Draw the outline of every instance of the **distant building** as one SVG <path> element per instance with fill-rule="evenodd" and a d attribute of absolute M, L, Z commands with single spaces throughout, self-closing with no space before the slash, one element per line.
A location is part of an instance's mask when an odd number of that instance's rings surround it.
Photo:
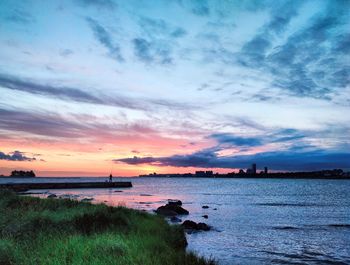
<path fill-rule="evenodd" d="M 246 174 L 252 174 L 252 170 L 253 169 L 249 168 L 246 170 Z"/>
<path fill-rule="evenodd" d="M 213 171 L 196 171 L 195 174 L 196 177 L 213 177 Z"/>
<path fill-rule="evenodd" d="M 205 175 L 205 171 L 195 171 L 195 176 L 198 177 L 205 177 L 206 173 Z"/>
<path fill-rule="evenodd" d="M 252 174 L 255 175 L 256 173 L 256 165 L 254 162 L 252 165 Z"/>
<path fill-rule="evenodd" d="M 267 174 L 268 174 L 268 167 L 264 167 L 264 173 Z"/>

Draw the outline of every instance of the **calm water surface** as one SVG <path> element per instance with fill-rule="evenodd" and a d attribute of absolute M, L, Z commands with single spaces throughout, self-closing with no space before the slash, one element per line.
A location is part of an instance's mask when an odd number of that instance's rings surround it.
<path fill-rule="evenodd" d="M 93 198 L 93 202 L 111 205 L 124 205 L 128 207 L 150 211 L 165 203 L 169 199 L 181 199 L 185 207 L 191 214 L 182 218 L 209 223 L 213 227 L 212 231 L 188 235 L 189 249 L 201 255 L 215 258 L 221 265 L 230 264 L 350 264 L 350 180 L 307 180 L 269 179 L 217 179 L 183 178 L 132 178 L 133 188 L 125 189 L 50 190 L 36 196 L 46 197 L 48 193 L 73 196 L 78 199 L 87 198 Z M 67 178 L 37 178 L 29 181 L 67 181 Z M 102 179 L 96 178 L 75 178 L 75 181 L 97 181 Z M 23 179 L 12 179 L 11 182 L 23 182 Z M 202 205 L 208 205 L 209 209 L 202 209 Z M 208 219 L 202 218 L 204 214 L 209 215 Z M 0 178 L 0 182 L 9 181 Z"/>

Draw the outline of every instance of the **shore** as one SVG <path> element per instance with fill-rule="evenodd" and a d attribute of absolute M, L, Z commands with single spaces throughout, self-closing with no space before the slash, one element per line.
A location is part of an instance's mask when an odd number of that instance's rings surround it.
<path fill-rule="evenodd" d="M 65 199 L 42 199 L 24 196 L 20 196 L 8 191 L 0 191 L 0 257 L 0 264 L 8 265 L 13 264 L 95 264 L 149 264 L 155 265 L 172 264 L 204 265 L 215 264 L 214 260 L 206 260 L 186 251 L 186 238 L 183 230 L 180 226 L 170 225 L 161 217 L 143 212 L 122 207 L 111 207 L 101 204 L 97 205 Z"/>

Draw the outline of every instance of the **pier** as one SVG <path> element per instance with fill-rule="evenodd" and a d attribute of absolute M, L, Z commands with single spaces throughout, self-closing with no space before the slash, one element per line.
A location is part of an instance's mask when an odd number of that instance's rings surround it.
<path fill-rule="evenodd" d="M 14 183 L 0 184 L 0 189 L 8 189 L 16 191 L 24 191 L 36 189 L 72 189 L 107 188 L 127 188 L 132 187 L 132 183 L 128 181 L 122 182 L 67 182 L 45 183 Z"/>

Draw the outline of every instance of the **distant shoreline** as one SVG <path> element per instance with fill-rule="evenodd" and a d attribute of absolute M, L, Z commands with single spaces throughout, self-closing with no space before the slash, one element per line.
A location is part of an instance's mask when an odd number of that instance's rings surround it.
<path fill-rule="evenodd" d="M 248 178 L 255 179 L 259 178 L 264 179 L 264 178 L 271 179 L 350 179 L 350 172 L 345 172 L 341 169 L 335 169 L 331 170 L 314 171 L 306 172 L 279 172 L 267 173 L 267 169 L 265 172 L 256 173 L 256 170 L 252 171 L 247 170 L 247 173 L 242 170 L 238 173 L 233 172 L 225 174 L 213 173 L 213 171 L 196 171 L 194 174 L 190 173 L 181 174 L 177 173 L 171 174 L 159 174 L 155 173 L 146 175 L 139 175 L 139 177 L 145 177 L 168 178 L 184 177 L 191 178 Z"/>

